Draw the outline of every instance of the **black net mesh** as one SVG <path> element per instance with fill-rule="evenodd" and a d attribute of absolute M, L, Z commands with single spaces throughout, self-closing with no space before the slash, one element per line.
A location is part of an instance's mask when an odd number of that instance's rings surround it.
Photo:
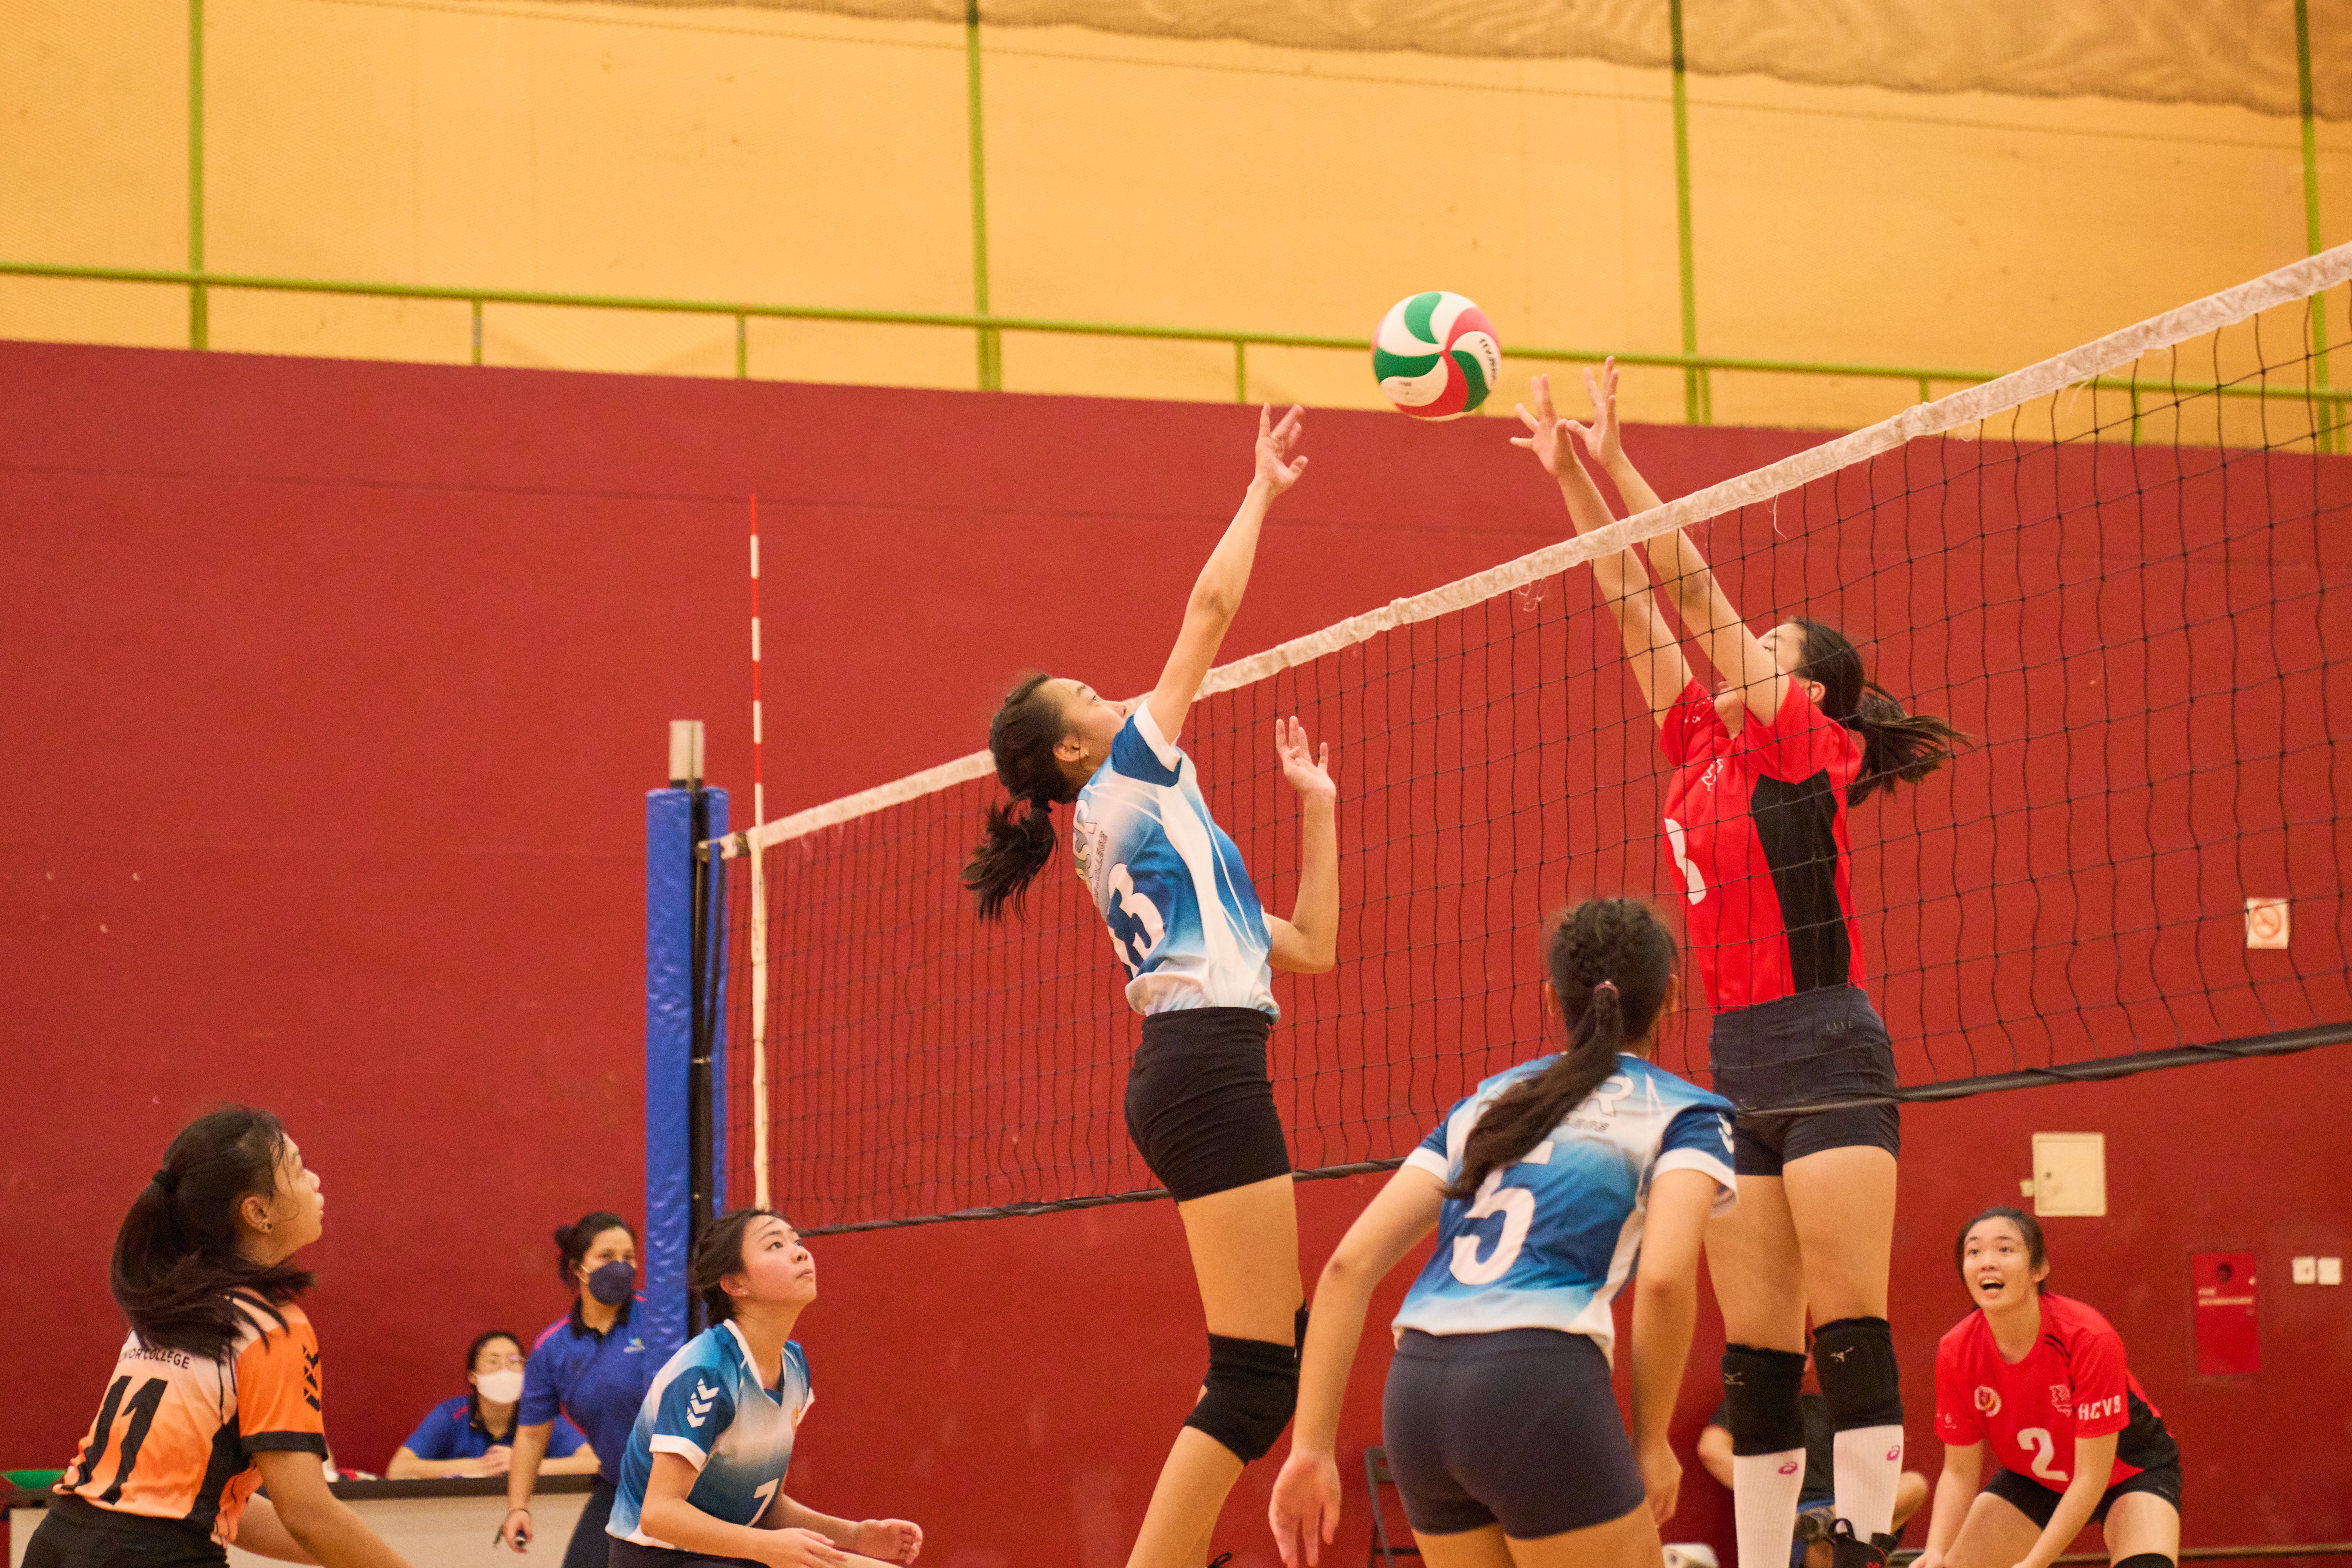
<path fill-rule="evenodd" d="M 1692 531 L 1752 625 L 1801 613 L 1843 627 L 1892 692 L 1982 741 L 1942 772 L 1853 809 L 1853 874 L 1867 987 L 1891 1028 L 1906 1097 L 1927 1098 L 2010 1082 L 2000 1075 L 2098 1072 L 2178 1059 L 2181 1047 L 2260 1048 L 2335 1037 L 2352 1018 L 2341 867 L 2352 855 L 2336 732 L 2351 732 L 2352 460 L 2324 454 L 2340 403 L 2271 394 L 2312 385 L 2309 301 L 2146 359 L 2117 384 L 2038 398 L 1951 437 L 1917 440 Z M 1271 756 L 1275 718 L 1294 713 L 1335 750 L 1346 913 L 1339 968 L 1319 978 L 1279 978 L 1271 1064 L 1297 1165 L 1328 1171 L 1394 1159 L 1477 1079 L 1541 1049 L 1540 917 L 1589 893 L 1640 893 L 1679 923 L 1682 885 L 1659 836 L 1666 769 L 1588 571 L 1577 566 L 1200 700 L 1183 736 L 1213 811 L 1243 849 L 1268 911 L 1286 911 L 1297 889 L 1297 806 Z M 766 910 L 764 1068 L 772 1196 L 806 1229 L 1148 1194 L 1154 1181 L 1129 1144 L 1119 1106 L 1138 1025 L 1120 994 L 1125 977 L 1064 851 L 1032 891 L 1026 918 L 982 927 L 956 879 L 994 781 L 966 782 L 761 850 Z M 752 1192 L 751 870 L 730 859 L 730 1192 Z M 1706 1009 L 1696 1003 L 1667 1030 L 1661 1062 L 1705 1083 Z M 2290 900 L 2291 945 L 2249 949 L 2249 899 Z"/>

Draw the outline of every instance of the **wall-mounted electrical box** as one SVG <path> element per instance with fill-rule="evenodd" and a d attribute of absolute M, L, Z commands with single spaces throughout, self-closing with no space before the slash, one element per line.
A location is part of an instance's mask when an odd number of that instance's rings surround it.
<path fill-rule="evenodd" d="M 2036 1216 L 2103 1216 L 2107 1213 L 2105 1166 L 2104 1133 L 2036 1133 L 2032 1135 L 2032 1194 Z"/>

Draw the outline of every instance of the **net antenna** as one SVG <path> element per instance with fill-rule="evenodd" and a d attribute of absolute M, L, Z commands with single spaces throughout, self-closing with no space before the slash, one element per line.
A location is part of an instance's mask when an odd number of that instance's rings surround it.
<path fill-rule="evenodd" d="M 768 972 L 767 900 L 762 858 L 754 854 L 749 867 L 751 961 L 751 1077 L 753 1147 L 753 1207 L 771 1208 L 770 1117 L 766 1042 Z M 751 720 L 754 833 L 764 824 L 763 764 L 763 714 L 761 692 L 761 543 L 757 494 L 749 496 L 749 555 L 751 602 Z"/>

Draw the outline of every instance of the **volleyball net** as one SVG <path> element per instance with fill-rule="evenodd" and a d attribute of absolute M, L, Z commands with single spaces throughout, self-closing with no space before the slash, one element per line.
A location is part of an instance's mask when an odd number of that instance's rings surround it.
<path fill-rule="evenodd" d="M 1297 807 L 1271 755 L 1272 721 L 1296 712 L 1338 761 L 1344 921 L 1333 973 L 1278 979 L 1270 1064 L 1297 1165 L 1326 1175 L 1389 1165 L 1477 1080 L 1548 1047 L 1538 992 L 1544 913 L 1591 894 L 1643 895 L 1679 927 L 1689 889 L 1660 837 L 1666 766 L 1584 562 L 1673 528 L 1688 528 L 1753 626 L 1801 614 L 1838 625 L 1910 710 L 1941 715 L 1981 742 L 1921 784 L 1878 795 L 1853 812 L 1852 870 L 1868 990 L 1891 1028 L 1906 1100 L 2352 1040 L 2352 980 L 2340 867 L 2352 859 L 2351 776 L 2330 738 L 2352 726 L 2352 458 L 2337 458 L 2352 399 L 2326 387 L 2324 320 L 2352 321 L 2352 247 L 2345 247 L 1620 522 L 1215 669 L 1182 736 L 1213 813 L 1241 847 L 1268 911 L 1286 911 L 1297 891 Z M 999 787 L 984 752 L 711 843 L 726 876 L 728 1191 L 767 1195 L 809 1231 L 1026 1212 L 1156 1194 L 1119 1110 L 1137 1028 L 1108 940 L 1065 853 L 1031 890 L 1028 919 L 981 925 L 957 872 Z M 1706 1082 L 1704 1004 L 1668 1024 L 1660 1061 Z M 1529 464 L 1531 506 L 1559 505 Z"/>

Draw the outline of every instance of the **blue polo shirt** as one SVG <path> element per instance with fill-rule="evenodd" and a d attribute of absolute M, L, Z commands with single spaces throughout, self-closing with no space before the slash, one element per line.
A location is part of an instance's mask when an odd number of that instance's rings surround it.
<path fill-rule="evenodd" d="M 657 1365 L 633 1321 L 634 1300 L 608 1332 L 599 1334 L 582 1322 L 577 1306 L 539 1336 L 527 1363 L 518 1420 L 520 1425 L 539 1425 L 566 1415 L 593 1446 L 599 1460 L 599 1478 L 617 1486 L 621 1458 Z"/>
<path fill-rule="evenodd" d="M 434 1407 L 403 1445 L 419 1459 L 442 1460 L 481 1458 L 493 1445 L 511 1445 L 513 1432 L 493 1436 L 479 1420 L 470 1395 L 458 1395 Z M 571 1457 L 585 1440 L 571 1421 L 559 1414 L 552 1424 L 547 1455 L 558 1458 Z"/>

